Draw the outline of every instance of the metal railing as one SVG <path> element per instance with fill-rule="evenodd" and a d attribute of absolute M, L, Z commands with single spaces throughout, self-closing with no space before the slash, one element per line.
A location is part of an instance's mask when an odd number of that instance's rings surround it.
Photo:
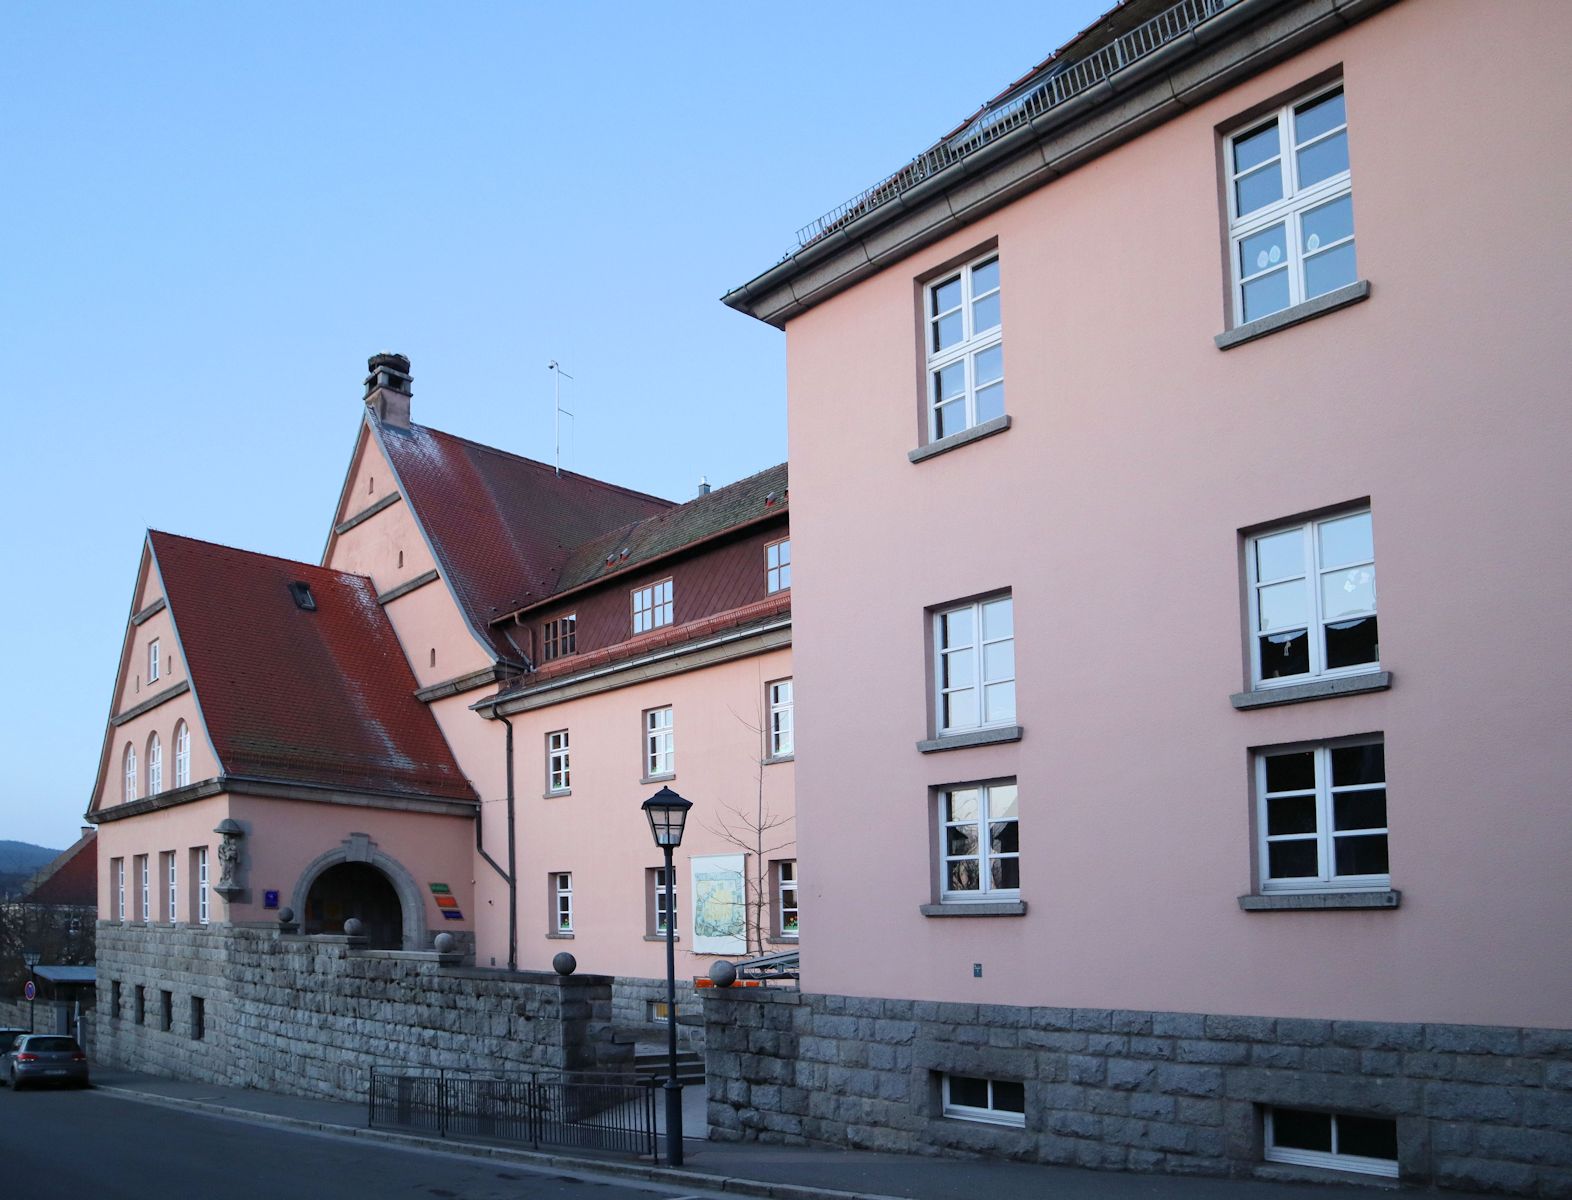
<path fill-rule="evenodd" d="M 371 1067 L 368 1102 L 368 1125 L 431 1134 L 441 1137 L 465 1137 L 527 1144 L 533 1148 L 549 1145 L 656 1156 L 655 1082 L 625 1075 L 603 1076 L 535 1072 L 517 1073 L 392 1067 Z"/>
<path fill-rule="evenodd" d="M 798 230 L 796 246 L 788 252 L 788 257 L 851 221 L 879 207 L 987 145 L 1071 99 L 1192 30 L 1237 0 L 1183 0 L 1082 58 L 1048 67 L 1043 76 L 1016 96 L 983 113 L 959 133 L 924 152 L 894 174 Z"/>

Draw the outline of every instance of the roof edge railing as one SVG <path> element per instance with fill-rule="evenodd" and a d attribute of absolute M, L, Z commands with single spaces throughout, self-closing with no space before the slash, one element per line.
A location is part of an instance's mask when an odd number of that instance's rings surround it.
<path fill-rule="evenodd" d="M 1083 58 L 1047 67 L 1042 76 L 1019 95 L 984 113 L 955 135 L 936 144 L 890 176 L 797 230 L 795 245 L 785 254 L 787 259 L 841 227 L 895 199 L 940 172 L 1071 99 L 1186 34 L 1238 0 L 1182 0 Z"/>

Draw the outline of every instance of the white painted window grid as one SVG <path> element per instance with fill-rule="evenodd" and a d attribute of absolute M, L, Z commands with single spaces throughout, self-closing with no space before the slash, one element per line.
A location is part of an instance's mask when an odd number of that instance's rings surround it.
<path fill-rule="evenodd" d="M 136 752 L 133 745 L 127 744 L 123 755 L 124 775 L 124 782 L 123 795 L 125 801 L 130 802 L 137 799 L 138 782 L 138 768 Z"/>
<path fill-rule="evenodd" d="M 149 738 L 147 753 L 147 795 L 156 795 L 163 790 L 163 769 L 162 746 L 158 735 L 155 731 Z"/>
<path fill-rule="evenodd" d="M 116 885 L 116 919 L 123 923 L 126 919 L 126 881 L 125 862 L 123 857 L 113 860 Z"/>
<path fill-rule="evenodd" d="M 190 784 L 190 728 L 183 720 L 177 724 L 175 738 L 175 787 L 183 787 Z"/>
<path fill-rule="evenodd" d="M 789 538 L 766 545 L 766 565 L 767 593 L 774 593 L 789 589 L 791 585 L 791 542 Z"/>
<path fill-rule="evenodd" d="M 951 787 L 937 793 L 940 855 L 940 893 L 943 900 L 975 901 L 1017 898 L 1020 894 L 1018 819 L 1018 788 L 1014 779 Z"/>
<path fill-rule="evenodd" d="M 940 734 L 1013 724 L 1016 718 L 1012 596 L 1007 594 L 940 610 L 933 617 L 936 725 Z"/>
<path fill-rule="evenodd" d="M 562 872 L 554 874 L 555 912 L 555 931 L 561 933 L 573 933 L 573 893 L 571 872 Z"/>
<path fill-rule="evenodd" d="M 646 777 L 651 778 L 674 774 L 674 719 L 672 706 L 645 711 L 645 746 L 644 761 Z"/>
<path fill-rule="evenodd" d="M 1247 538 L 1246 559 L 1253 685 L 1259 688 L 1285 686 L 1311 679 L 1369 673 L 1379 670 L 1376 573 L 1371 510 L 1365 507 L 1267 529 Z"/>
<path fill-rule="evenodd" d="M 1326 1168 L 1392 1178 L 1399 1177 L 1395 1120 L 1340 1113 L 1312 1112 L 1302 1110 L 1267 1108 L 1264 1117 L 1264 1156 L 1267 1161 Z"/>
<path fill-rule="evenodd" d="M 160 679 L 160 643 L 159 639 L 153 639 L 149 645 L 148 668 L 148 680 L 151 683 Z"/>
<path fill-rule="evenodd" d="M 944 1074 L 942 1078 L 942 1114 L 950 1118 L 1019 1127 L 1025 1126 L 1025 1087 L 1023 1082 Z"/>
<path fill-rule="evenodd" d="M 559 657 L 576 653 L 576 614 L 568 614 L 543 624 L 542 661 L 550 661 Z"/>
<path fill-rule="evenodd" d="M 1254 320 L 1357 281 L 1344 90 L 1340 82 L 1302 97 L 1231 135 L 1225 143 L 1233 300 L 1236 325 Z"/>
<path fill-rule="evenodd" d="M 924 342 L 927 366 L 929 439 L 938 440 L 1004 414 L 1004 381 L 1000 311 L 1001 300 L 999 255 L 993 252 L 929 284 L 925 290 Z"/>
<path fill-rule="evenodd" d="M 548 783 L 548 792 L 567 792 L 571 787 L 570 752 L 569 730 L 560 730 L 547 733 Z"/>
<path fill-rule="evenodd" d="M 177 864 L 175 851 L 171 850 L 163 855 L 167 865 L 167 908 L 166 913 L 168 922 L 172 925 L 177 923 Z"/>
<path fill-rule="evenodd" d="M 633 633 L 637 634 L 671 624 L 673 620 L 673 580 L 667 579 L 645 587 L 634 589 L 632 593 Z"/>
<path fill-rule="evenodd" d="M 1390 887 L 1384 740 L 1380 737 L 1365 736 L 1327 742 L 1274 747 L 1255 752 L 1259 870 L 1262 892 L 1384 890 Z"/>
<path fill-rule="evenodd" d="M 776 758 L 794 755 L 794 688 L 792 678 L 771 682 L 768 686 L 769 718 L 769 757 Z"/>
<path fill-rule="evenodd" d="M 210 915 L 209 886 L 209 867 L 208 848 L 204 846 L 196 849 L 198 912 L 199 925 L 209 925 Z"/>
<path fill-rule="evenodd" d="M 667 920 L 666 867 L 652 868 L 649 874 L 653 890 L 653 914 L 652 933 L 663 936 L 667 930 Z M 674 866 L 672 884 L 672 896 L 673 930 L 678 927 L 675 918 L 678 891 Z"/>
<path fill-rule="evenodd" d="M 145 924 L 150 923 L 151 918 L 150 887 L 150 875 L 149 856 L 145 854 L 137 857 L 140 887 L 140 900 L 141 906 L 139 915 L 141 922 Z"/>
<path fill-rule="evenodd" d="M 777 907 L 780 937 L 796 939 L 799 935 L 798 883 L 797 860 L 783 860 L 777 864 Z"/>

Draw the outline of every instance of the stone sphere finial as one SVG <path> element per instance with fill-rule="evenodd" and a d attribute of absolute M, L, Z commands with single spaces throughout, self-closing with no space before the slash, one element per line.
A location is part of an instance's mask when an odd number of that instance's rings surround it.
<path fill-rule="evenodd" d="M 712 964 L 709 970 L 709 977 L 716 986 L 722 988 L 729 988 L 737 981 L 737 968 L 732 962 L 725 960 L 719 960 Z"/>
<path fill-rule="evenodd" d="M 280 924 L 290 924 L 294 922 L 295 916 L 292 908 L 288 907 L 284 907 L 279 910 L 277 918 Z"/>
<path fill-rule="evenodd" d="M 565 976 L 573 974 L 577 966 L 576 956 L 564 950 L 555 955 L 552 961 L 553 969 L 559 974 Z"/>
<path fill-rule="evenodd" d="M 345 935 L 355 937 L 363 936 L 364 932 L 364 923 L 358 918 L 352 917 L 345 920 L 343 927 L 343 931 Z"/>
<path fill-rule="evenodd" d="M 440 954 L 450 954 L 455 950 L 457 942 L 452 933 L 444 931 L 437 934 L 434 939 L 434 949 Z"/>

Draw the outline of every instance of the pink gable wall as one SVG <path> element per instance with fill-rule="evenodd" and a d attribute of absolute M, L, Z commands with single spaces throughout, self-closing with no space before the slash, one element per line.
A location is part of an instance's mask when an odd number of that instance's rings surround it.
<path fill-rule="evenodd" d="M 795 552 L 805 568 L 796 583 L 803 854 L 816 883 L 804 892 L 805 986 L 816 991 L 994 1002 L 1565 1026 L 1572 1004 L 1561 879 L 1572 845 L 1564 803 L 1572 681 L 1547 665 L 1538 601 L 1572 591 L 1568 542 L 1571 345 L 1559 325 L 1572 306 L 1569 278 L 1529 252 L 1564 242 L 1572 165 L 1545 150 L 1567 141 L 1562 81 L 1572 8 L 1545 4 L 1480 7 L 1441 1 L 1397 5 L 796 318 L 787 330 Z M 1359 270 L 1375 289 L 1369 302 L 1221 354 L 1226 288 L 1218 174 L 1219 126 L 1341 64 L 1346 83 Z M 1240 529 L 1370 497 L 1381 580 L 1382 663 L 1397 677 L 1392 691 L 1245 713 L 1229 707 L 1245 680 Z M 1251 890 L 1250 747 L 1376 731 L 1386 736 L 1395 911 L 1245 914 L 1234 898 Z M 996 237 L 1002 261 L 1008 433 L 913 466 L 922 375 L 915 319 L 920 276 Z M 1000 586 L 1014 589 L 1021 743 L 923 756 L 912 745 L 928 731 L 925 607 Z M 1024 918 L 928 920 L 917 913 L 932 891 L 930 786 L 1001 775 L 1020 777 Z M 1474 61 L 1482 37 L 1515 63 L 1512 89 L 1461 87 L 1455 65 Z"/>

